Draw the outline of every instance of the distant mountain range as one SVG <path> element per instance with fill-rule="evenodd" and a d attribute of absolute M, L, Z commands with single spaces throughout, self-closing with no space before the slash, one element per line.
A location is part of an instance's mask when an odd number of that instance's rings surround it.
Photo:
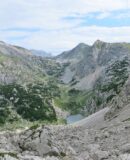
<path fill-rule="evenodd" d="M 52 57 L 52 54 L 44 51 L 42 50 L 37 50 L 31 49 L 33 50 L 29 50 L 31 51 L 33 55 L 44 57 Z"/>

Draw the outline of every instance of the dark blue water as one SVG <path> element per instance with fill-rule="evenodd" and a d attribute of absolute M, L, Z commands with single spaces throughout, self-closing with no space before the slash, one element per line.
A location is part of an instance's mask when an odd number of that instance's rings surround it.
<path fill-rule="evenodd" d="M 78 115 L 72 115 L 68 116 L 66 120 L 67 120 L 67 124 L 71 124 L 76 122 L 84 118 L 81 114 L 76 114 Z"/>

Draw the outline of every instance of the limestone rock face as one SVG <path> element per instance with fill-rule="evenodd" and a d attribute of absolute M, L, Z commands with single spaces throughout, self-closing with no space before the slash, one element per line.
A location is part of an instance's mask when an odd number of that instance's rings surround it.
<path fill-rule="evenodd" d="M 118 121 L 113 119 L 112 121 L 106 121 L 104 125 L 100 125 L 98 128 L 96 127 L 91 128 L 84 125 L 76 126 L 77 125 L 57 126 L 43 126 L 35 130 L 29 130 L 19 133 L 21 134 L 4 133 L 1 135 L 4 139 L 3 143 L 1 139 L 0 156 L 1 160 L 13 160 L 17 159 L 22 160 L 105 160 L 103 159 L 112 160 L 129 160 L 130 156 L 130 126 L 129 121 L 122 122 L 118 120 Z"/>
<path fill-rule="evenodd" d="M 116 116 L 119 116 L 117 115 L 121 112 L 119 111 L 125 110 L 126 107 L 128 111 L 129 107 L 130 108 L 129 104 L 130 102 L 130 76 L 127 81 L 120 94 L 118 95 L 114 98 L 113 99 L 109 105 L 110 105 L 110 109 L 108 113 L 106 114 L 105 119 L 111 119 Z M 127 116 L 126 114 L 125 113 L 124 117 L 125 115 L 127 120 Z"/>
<path fill-rule="evenodd" d="M 102 76 L 104 78 L 107 76 L 104 74 L 105 68 L 107 68 L 109 64 L 113 63 L 118 60 L 120 61 L 121 60 L 125 57 L 130 57 L 130 50 L 129 48 L 130 44 L 124 43 L 108 43 L 97 40 L 92 46 L 82 43 L 78 45 L 70 51 L 64 52 L 56 57 L 55 59 L 59 62 L 62 63 L 67 63 L 68 61 L 69 65 L 66 68 L 64 73 L 61 78 L 62 79 L 64 83 L 70 83 L 74 80 L 75 84 L 74 86 L 79 89 L 83 90 L 85 89 L 89 89 L 93 88 L 94 85 L 100 76 Z"/>

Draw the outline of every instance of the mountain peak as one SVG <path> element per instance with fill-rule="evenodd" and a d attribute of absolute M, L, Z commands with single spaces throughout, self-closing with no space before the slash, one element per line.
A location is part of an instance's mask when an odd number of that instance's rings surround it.
<path fill-rule="evenodd" d="M 96 40 L 93 45 L 95 47 L 101 48 L 100 47 L 106 42 L 104 42 L 100 40 Z"/>
<path fill-rule="evenodd" d="M 82 49 L 87 47 L 88 45 L 84 43 L 80 43 L 73 49 Z"/>
<path fill-rule="evenodd" d="M 86 47 L 88 45 L 84 43 L 80 43 L 76 46 L 79 47 Z"/>
<path fill-rule="evenodd" d="M 1 46 L 2 45 L 3 45 L 7 44 L 3 41 L 0 41 Z"/>
<path fill-rule="evenodd" d="M 93 45 L 98 45 L 99 44 L 106 43 L 102 41 L 98 39 L 98 40 L 95 41 Z"/>

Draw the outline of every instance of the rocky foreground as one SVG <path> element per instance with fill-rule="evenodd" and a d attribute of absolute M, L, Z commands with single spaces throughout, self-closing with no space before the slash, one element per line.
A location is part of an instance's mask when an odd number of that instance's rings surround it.
<path fill-rule="evenodd" d="M 126 106 L 114 119 L 105 121 L 102 118 L 108 110 L 108 108 L 106 108 L 87 118 L 80 122 L 73 124 L 75 125 L 59 126 L 43 126 L 39 128 L 33 128 L 20 133 L 14 133 L 8 132 L 4 133 L 4 132 L 0 134 L 0 160 L 18 160 L 16 159 L 23 160 L 106 160 L 104 159 L 111 160 L 130 160 L 130 121 L 129 116 L 130 118 L 129 106 Z"/>

